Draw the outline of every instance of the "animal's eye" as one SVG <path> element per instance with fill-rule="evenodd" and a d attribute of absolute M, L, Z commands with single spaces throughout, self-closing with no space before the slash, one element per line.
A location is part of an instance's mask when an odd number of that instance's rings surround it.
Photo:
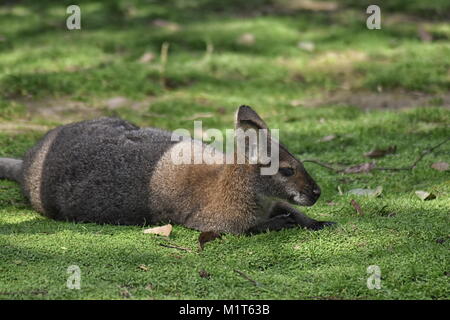
<path fill-rule="evenodd" d="M 291 168 L 280 168 L 279 171 L 282 175 L 288 177 L 288 176 L 292 176 L 294 174 L 294 170 Z"/>

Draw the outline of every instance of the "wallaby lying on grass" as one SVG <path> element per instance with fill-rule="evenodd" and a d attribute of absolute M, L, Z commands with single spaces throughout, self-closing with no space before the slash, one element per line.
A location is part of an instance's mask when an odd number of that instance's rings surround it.
<path fill-rule="evenodd" d="M 23 160 L 0 158 L 0 177 L 18 181 L 21 185 L 23 192 L 35 209 L 46 216 L 57 220 L 132 225 L 154 224 L 171 222 L 202 231 L 228 232 L 236 234 L 261 232 L 299 226 L 313 230 L 317 230 L 334 223 L 317 221 L 306 216 L 285 202 L 275 199 L 282 199 L 297 205 L 313 205 L 320 196 L 320 189 L 306 171 L 301 162 L 279 143 L 279 171 L 274 175 L 261 175 L 259 170 L 262 164 L 174 164 L 171 160 L 171 150 L 178 142 L 172 141 L 170 132 L 152 128 L 140 128 L 121 119 L 103 118 L 60 126 L 50 131 L 32 148 L 27 152 Z M 263 120 L 249 106 L 242 106 L 237 110 L 235 128 L 268 129 Z"/>

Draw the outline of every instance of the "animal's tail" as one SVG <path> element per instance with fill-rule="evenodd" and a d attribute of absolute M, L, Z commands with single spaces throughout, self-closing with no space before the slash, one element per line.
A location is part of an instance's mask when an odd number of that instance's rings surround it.
<path fill-rule="evenodd" d="M 21 176 L 22 165 L 23 161 L 19 159 L 5 158 L 0 158 L 0 179 L 6 179 L 13 180 L 19 182 L 20 182 Z"/>

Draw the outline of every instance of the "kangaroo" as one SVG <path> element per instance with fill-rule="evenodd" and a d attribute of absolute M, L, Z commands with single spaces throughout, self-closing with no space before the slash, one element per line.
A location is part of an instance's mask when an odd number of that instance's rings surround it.
<path fill-rule="evenodd" d="M 170 222 L 201 231 L 212 231 L 220 233 L 247 234 L 297 227 L 318 230 L 335 223 L 313 220 L 302 213 L 289 204 L 311 206 L 316 202 L 322 191 L 306 171 L 301 162 L 279 142 L 279 168 L 275 175 L 261 175 L 259 169 L 265 165 L 261 163 L 227 164 L 175 164 L 171 159 L 171 149 L 183 142 L 173 141 L 171 132 L 153 128 L 140 128 L 124 120 L 113 118 L 101 118 L 64 125 L 51 130 L 33 147 L 26 153 L 23 159 L 0 158 L 0 177 L 19 182 L 23 193 L 35 210 L 52 219 L 66 221 L 126 225 L 149 225 Z M 240 106 L 236 112 L 235 129 L 268 129 L 266 124 L 253 109 L 247 106 Z"/>

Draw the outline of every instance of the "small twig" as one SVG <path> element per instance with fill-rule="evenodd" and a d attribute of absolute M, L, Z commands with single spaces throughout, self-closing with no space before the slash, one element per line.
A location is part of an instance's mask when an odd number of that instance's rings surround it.
<path fill-rule="evenodd" d="M 162 87 L 164 88 L 166 85 L 166 80 L 165 76 L 166 68 L 168 57 L 169 44 L 168 42 L 164 42 L 161 47 L 161 52 L 160 57 L 161 61 L 160 68 L 160 82 Z"/>
<path fill-rule="evenodd" d="M 359 215 L 363 216 L 364 214 L 364 213 L 361 207 L 358 202 L 356 202 L 353 198 L 350 203 L 356 211 L 358 215 Z"/>
<path fill-rule="evenodd" d="M 212 42 L 208 39 L 207 41 L 206 39 L 206 49 L 204 59 L 204 61 L 209 62 L 211 58 L 214 51 L 214 47 Z"/>
<path fill-rule="evenodd" d="M 185 251 L 189 252 L 193 252 L 192 251 L 191 249 L 178 246 L 174 245 L 170 245 L 161 243 L 159 245 L 164 247 L 171 248 L 172 248 Z"/>
<path fill-rule="evenodd" d="M 410 165 L 405 167 L 394 168 L 384 167 L 375 167 L 370 170 L 378 170 L 395 171 L 410 170 L 414 169 L 421 160 L 428 154 L 432 153 L 433 151 L 441 146 L 447 142 L 450 141 L 450 138 L 447 138 L 447 139 L 443 141 L 436 145 L 422 151 L 415 161 Z M 340 168 L 340 169 L 334 167 L 329 164 L 324 163 L 316 160 L 310 159 L 306 159 L 308 160 L 304 160 L 301 162 L 308 162 L 313 163 L 328 169 L 336 173 L 339 173 L 344 171 L 345 169 Z"/>
<path fill-rule="evenodd" d="M 417 158 L 410 166 L 399 168 L 381 168 L 383 167 L 377 168 L 373 168 L 376 170 L 386 170 L 395 171 L 406 170 L 410 170 L 414 169 L 421 160 L 428 154 L 432 153 L 433 151 L 447 142 L 450 141 L 450 138 L 447 138 L 447 139 L 432 147 L 428 149 L 423 150 L 419 156 Z"/>
<path fill-rule="evenodd" d="M 326 168 L 337 173 L 338 173 L 344 170 L 342 169 L 338 169 L 333 167 L 329 164 L 326 164 L 322 162 L 320 162 L 316 160 L 310 159 L 306 159 L 308 160 L 302 160 L 302 162 L 308 162 L 313 163 Z"/>
<path fill-rule="evenodd" d="M 241 271 L 236 269 L 233 270 L 240 275 L 240 276 L 254 284 L 255 286 L 260 287 L 261 285 L 260 283 L 254 280 L 247 275 Z"/>

